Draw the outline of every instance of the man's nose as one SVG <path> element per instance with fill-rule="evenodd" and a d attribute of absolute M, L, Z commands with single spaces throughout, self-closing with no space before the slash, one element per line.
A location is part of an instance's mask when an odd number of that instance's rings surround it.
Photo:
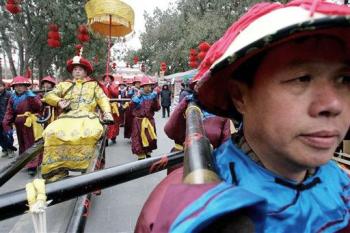
<path fill-rule="evenodd" d="M 312 92 L 312 101 L 309 110 L 310 115 L 313 117 L 317 117 L 322 116 L 327 117 L 331 117 L 339 115 L 342 112 L 343 108 L 343 98 L 346 96 L 342 96 L 339 90 L 333 85 L 329 83 L 323 83 L 323 85 L 320 85 L 316 86 Z"/>

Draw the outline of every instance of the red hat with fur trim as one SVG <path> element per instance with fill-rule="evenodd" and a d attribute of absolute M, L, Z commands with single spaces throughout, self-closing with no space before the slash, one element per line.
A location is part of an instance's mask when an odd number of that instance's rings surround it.
<path fill-rule="evenodd" d="M 194 88 L 202 105 L 209 111 L 222 116 L 240 119 L 241 115 L 235 108 L 230 98 L 231 93 L 228 83 L 228 79 L 238 79 L 237 70 L 252 69 L 243 65 L 247 63 L 246 62 L 279 44 L 305 37 L 320 36 L 331 36 L 341 40 L 349 50 L 350 38 L 350 9 L 348 6 L 335 4 L 321 0 L 294 0 L 284 5 L 279 3 L 264 3 L 256 4 L 227 30 L 223 37 L 216 42 L 209 50 L 206 57 L 199 66 L 199 71 L 195 78 L 198 82 Z M 245 79 L 245 77 L 240 77 L 240 79 Z"/>
<path fill-rule="evenodd" d="M 11 83 L 11 87 L 15 86 L 16 85 L 21 85 L 19 84 L 28 86 L 32 85 L 29 79 L 26 78 L 22 76 L 18 76 L 12 79 L 14 80 Z"/>
<path fill-rule="evenodd" d="M 44 77 L 41 81 L 41 84 L 46 81 L 47 82 L 51 83 L 55 85 L 56 85 L 56 81 L 55 78 L 54 78 L 50 76 L 48 76 Z"/>
<path fill-rule="evenodd" d="M 135 76 L 133 80 L 133 84 L 137 82 L 143 83 L 142 82 L 142 80 L 143 76 Z"/>
<path fill-rule="evenodd" d="M 68 72 L 71 73 L 76 65 L 83 67 L 86 71 L 89 76 L 93 71 L 93 67 L 91 63 L 86 59 L 80 56 L 76 56 L 71 59 L 67 61 L 67 65 L 66 67 Z"/>
<path fill-rule="evenodd" d="M 141 80 L 141 87 L 147 85 L 153 85 L 154 83 L 154 82 L 151 78 L 147 76 L 143 76 Z"/>

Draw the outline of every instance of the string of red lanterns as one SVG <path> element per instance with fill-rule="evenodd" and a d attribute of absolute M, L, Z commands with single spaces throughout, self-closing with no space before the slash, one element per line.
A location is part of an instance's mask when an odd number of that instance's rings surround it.
<path fill-rule="evenodd" d="M 58 30 L 59 28 L 57 24 L 50 24 L 49 27 L 48 38 L 47 42 L 49 47 L 53 48 L 57 48 L 61 46 L 60 37 L 59 31 Z"/>
<path fill-rule="evenodd" d="M 87 42 L 91 39 L 90 38 L 87 27 L 85 26 L 87 25 L 80 25 L 78 28 L 78 32 L 77 39 L 82 43 Z"/>

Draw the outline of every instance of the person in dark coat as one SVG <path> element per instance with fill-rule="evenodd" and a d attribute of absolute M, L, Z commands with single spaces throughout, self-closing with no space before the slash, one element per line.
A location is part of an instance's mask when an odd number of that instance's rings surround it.
<path fill-rule="evenodd" d="M 167 111 L 167 114 L 168 118 L 170 114 L 171 96 L 172 94 L 167 84 L 165 84 L 164 86 L 163 84 L 162 90 L 160 94 L 161 99 L 162 113 L 163 118 L 165 118 L 166 113 Z"/>
<path fill-rule="evenodd" d="M 6 157 L 7 156 L 11 159 L 14 155 L 14 151 L 18 150 L 13 146 L 14 140 L 12 135 L 11 134 L 7 135 L 3 129 L 1 122 L 3 121 L 6 111 L 7 106 L 11 95 L 10 91 L 7 91 L 4 82 L 0 81 L 0 145 L 2 149 L 3 155 L 2 153 L 2 157 Z"/>

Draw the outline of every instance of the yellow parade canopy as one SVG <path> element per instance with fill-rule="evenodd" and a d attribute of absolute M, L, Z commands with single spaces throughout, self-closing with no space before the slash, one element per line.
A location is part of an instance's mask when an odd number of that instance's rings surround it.
<path fill-rule="evenodd" d="M 90 0 L 85 4 L 85 9 L 87 16 L 89 25 L 94 31 L 107 36 L 113 36 L 115 37 L 124 36 L 132 32 L 134 27 L 134 11 L 130 6 L 123 2 L 119 0 Z M 111 28 L 110 25 L 110 19 L 111 21 Z M 109 33 L 111 29 L 111 34 Z"/>

